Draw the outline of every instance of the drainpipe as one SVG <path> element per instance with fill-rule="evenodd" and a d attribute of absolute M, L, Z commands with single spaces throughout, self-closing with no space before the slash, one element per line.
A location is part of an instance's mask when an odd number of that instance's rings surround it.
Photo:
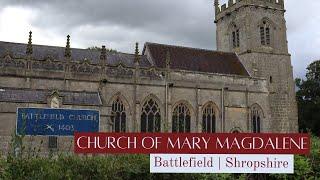
<path fill-rule="evenodd" d="M 169 125 L 168 116 L 168 85 L 166 77 L 165 79 L 165 113 L 166 123 L 166 127 L 165 128 L 167 132 L 168 130 L 168 123 Z"/>
<path fill-rule="evenodd" d="M 224 132 L 224 88 L 222 88 L 221 91 L 221 132 Z"/>
<path fill-rule="evenodd" d="M 225 96 L 226 90 L 227 92 L 229 88 L 228 87 L 224 87 L 223 89 L 222 87 L 221 104 L 222 108 L 221 106 L 222 116 L 222 128 L 223 132 L 227 132 L 225 130 Z"/>
<path fill-rule="evenodd" d="M 168 91 L 169 87 L 168 89 L 168 81 L 166 80 L 170 79 L 169 74 L 170 74 L 170 70 L 171 58 L 169 50 L 167 50 L 166 59 L 165 58 L 166 64 L 165 81 L 165 115 L 166 119 L 167 123 L 166 121 L 166 126 L 165 128 L 168 133 L 169 131 L 169 123 L 168 106 L 168 93 L 169 95 Z"/>
<path fill-rule="evenodd" d="M 251 132 L 250 123 L 250 114 L 249 99 L 249 91 L 247 87 L 246 89 L 246 102 L 247 116 L 247 132 Z"/>

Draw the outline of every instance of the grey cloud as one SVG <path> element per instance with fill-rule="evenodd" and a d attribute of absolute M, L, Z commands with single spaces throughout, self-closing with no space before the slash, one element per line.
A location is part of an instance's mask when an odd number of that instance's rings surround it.
<path fill-rule="evenodd" d="M 115 26 L 125 29 L 137 31 L 136 36 L 145 39 L 143 35 L 152 34 L 157 38 L 148 37 L 150 40 L 165 36 L 171 42 L 187 45 L 199 46 L 212 49 L 216 48 L 214 39 L 215 33 L 215 28 L 213 22 L 214 14 L 211 0 L 199 0 L 196 2 L 192 0 L 163 0 L 159 1 L 149 0 L 108 0 L 104 1 L 100 0 L 67 0 L 63 1 L 59 0 L 46 1 L 40 0 L 25 1 L 14 0 L 5 2 L 9 5 L 32 8 L 39 15 L 32 24 L 37 27 L 42 28 L 51 28 L 62 34 L 71 33 L 79 28 L 88 25 L 103 28 L 111 28 Z M 126 34 L 118 34 L 114 32 L 113 36 L 119 39 L 111 38 L 114 41 L 121 41 L 126 38 Z M 92 34 L 89 39 L 105 38 L 99 34 L 104 33 L 100 30 L 98 34 Z"/>
<path fill-rule="evenodd" d="M 210 0 L 199 0 L 198 3 L 194 3 L 193 0 L 163 0 L 159 1 L 149 0 L 75 0 L 64 0 L 66 1 L 59 0 L 45 1 L 41 0 L 21 1 L 13 0 L 3 4 L 34 8 L 41 14 L 34 23 L 45 26 L 50 26 L 71 27 L 86 24 L 98 25 L 115 24 L 133 28 L 140 27 L 138 28 L 152 27 L 161 25 L 165 26 L 171 23 L 185 23 L 193 18 L 199 17 L 199 11 L 203 5 L 211 5 Z"/>
<path fill-rule="evenodd" d="M 38 15 L 31 24 L 35 27 L 42 29 L 49 29 L 55 32 L 61 36 L 71 33 L 73 43 L 85 47 L 95 45 L 99 46 L 106 43 L 113 48 L 127 52 L 133 52 L 133 43 L 139 40 L 141 44 L 146 41 L 153 41 L 163 43 L 183 45 L 211 49 L 215 49 L 215 26 L 213 22 L 214 18 L 213 0 L 104 0 L 2 0 L 0 1 L 1 7 L 12 6 L 17 6 L 25 8 L 31 8 Z M 318 45 L 319 37 L 315 37 L 311 35 L 318 28 L 314 20 L 320 17 L 317 11 L 320 7 L 320 3 L 313 0 L 305 0 L 302 4 L 313 4 L 307 8 L 301 8 L 298 0 L 286 0 L 286 6 L 287 12 L 286 14 L 288 31 L 289 45 L 296 76 L 303 76 L 305 71 L 306 64 L 313 60 L 320 58 L 318 52 L 306 48 L 312 47 L 310 44 Z M 226 2 L 226 0 L 222 0 L 221 4 Z M 301 38 L 302 33 L 307 34 Z"/>

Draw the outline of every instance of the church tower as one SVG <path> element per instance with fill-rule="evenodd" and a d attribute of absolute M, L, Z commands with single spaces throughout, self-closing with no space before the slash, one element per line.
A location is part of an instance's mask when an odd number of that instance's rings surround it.
<path fill-rule="evenodd" d="M 217 28 L 216 34 L 217 48 L 220 51 L 236 52 L 245 66 L 252 76 L 265 78 L 268 82 L 269 96 L 269 101 L 271 112 L 271 127 L 270 131 L 277 132 L 296 132 L 298 129 L 298 120 L 297 105 L 295 97 L 295 87 L 291 62 L 291 56 L 288 51 L 287 37 L 286 32 L 286 22 L 284 16 L 284 0 L 229 0 L 227 4 L 219 5 L 219 0 L 215 0 L 214 4 L 215 8 L 215 21 Z"/>

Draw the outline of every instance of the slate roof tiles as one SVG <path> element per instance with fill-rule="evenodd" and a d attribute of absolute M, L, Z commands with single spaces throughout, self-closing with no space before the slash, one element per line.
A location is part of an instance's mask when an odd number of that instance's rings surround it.
<path fill-rule="evenodd" d="M 245 68 L 235 53 L 223 52 L 201 49 L 168 45 L 152 43 L 146 43 L 145 50 L 144 52 L 148 49 L 151 55 L 153 61 L 157 67 L 165 68 L 166 64 L 166 56 L 169 51 L 170 57 L 170 68 L 183 70 L 204 72 L 235 75 L 248 76 L 249 75 Z"/>
<path fill-rule="evenodd" d="M 168 45 L 152 43 L 146 43 L 144 49 L 143 53 L 140 57 L 140 67 L 150 67 L 154 65 L 159 68 L 165 68 L 165 60 L 168 51 L 170 54 L 171 64 L 170 68 L 180 70 L 185 70 L 203 72 L 224 74 L 233 75 L 249 76 L 249 75 L 245 68 L 235 53 L 223 52 L 201 49 Z M 37 60 L 43 60 L 51 56 L 54 60 L 65 61 L 64 52 L 64 47 L 33 45 L 33 52 L 32 57 Z M 14 43 L 8 42 L 0 42 L 0 57 L 2 57 L 8 52 L 15 58 L 26 58 L 26 52 L 27 44 Z M 94 64 L 98 64 L 101 52 L 98 50 L 71 48 L 71 59 L 74 61 L 81 61 L 85 59 L 89 60 Z M 128 67 L 134 67 L 134 61 L 135 55 L 117 52 L 107 52 L 107 58 L 108 64 L 113 65 L 123 64 Z M 148 49 L 151 54 L 152 55 L 147 57 L 145 53 L 145 49 Z"/>

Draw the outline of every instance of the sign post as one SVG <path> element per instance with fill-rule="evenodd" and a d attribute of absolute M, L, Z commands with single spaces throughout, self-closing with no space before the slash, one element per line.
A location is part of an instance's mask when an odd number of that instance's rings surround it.
<path fill-rule="evenodd" d="M 17 113 L 17 119 L 16 130 L 18 135 L 33 135 L 56 136 L 73 136 L 75 132 L 98 132 L 99 130 L 100 113 L 96 110 L 84 110 L 62 109 L 33 108 L 18 108 Z"/>

